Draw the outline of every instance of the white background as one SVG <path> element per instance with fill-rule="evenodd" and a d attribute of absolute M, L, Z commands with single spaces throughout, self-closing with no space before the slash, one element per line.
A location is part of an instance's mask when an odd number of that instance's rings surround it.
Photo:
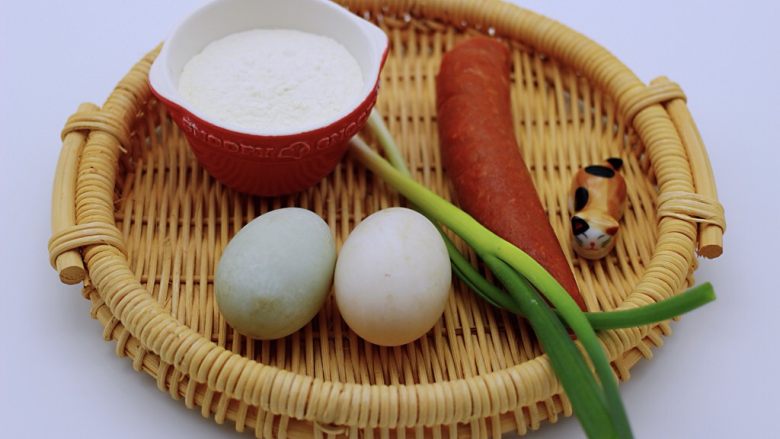
<path fill-rule="evenodd" d="M 774 437 L 780 409 L 776 356 L 778 325 L 777 251 L 780 232 L 778 131 L 780 95 L 779 6 L 774 2 L 653 1 L 548 2 L 533 0 L 522 4 L 563 22 L 605 46 L 646 81 L 663 74 L 682 84 L 709 151 L 728 221 L 725 254 L 718 260 L 702 262 L 696 280 L 714 283 L 719 300 L 673 325 L 674 333 L 651 361 L 638 364 L 622 392 L 637 438 Z M 3 437 L 156 438 L 239 437 L 230 426 L 219 426 L 157 390 L 151 377 L 133 372 L 130 361 L 114 356 L 115 344 L 102 342 L 100 324 L 88 317 L 89 306 L 76 287 L 61 286 L 47 262 L 50 190 L 58 150 L 61 126 L 81 101 L 102 103 L 117 81 L 148 50 L 164 38 L 180 17 L 203 1 L 173 2 L 152 1 L 114 2 L 84 0 L 65 2 L 21 1 L 0 3 L 0 235 L 0 276 L 4 301 L 0 318 L 0 426 Z M 569 419 L 544 427 L 531 438 L 582 437 L 577 421 Z"/>

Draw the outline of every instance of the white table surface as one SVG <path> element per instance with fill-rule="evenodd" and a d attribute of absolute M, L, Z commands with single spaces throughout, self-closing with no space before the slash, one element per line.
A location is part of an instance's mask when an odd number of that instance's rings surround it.
<path fill-rule="evenodd" d="M 697 272 L 697 280 L 714 283 L 719 300 L 672 325 L 675 332 L 650 362 L 642 362 L 633 370 L 632 379 L 620 387 L 637 438 L 775 437 L 780 408 L 776 356 L 780 291 L 770 277 L 780 271 L 773 259 L 780 244 L 777 123 L 780 113 L 779 9 L 776 2 L 737 3 L 694 1 L 616 2 L 547 2 L 535 0 L 523 4 L 563 22 L 607 47 L 646 81 L 663 74 L 682 84 L 709 151 L 728 220 L 725 255 L 715 261 L 703 260 Z M 82 101 L 102 103 L 122 74 L 148 50 L 165 37 L 182 15 L 203 1 L 164 2 L 147 0 L 130 2 L 83 1 L 57 2 L 3 0 L 0 6 L 0 192 L 2 246 L 0 251 L 4 304 L 0 318 L 0 429 L 2 437 L 157 438 L 239 437 L 230 425 L 219 426 L 157 390 L 151 377 L 134 372 L 128 360 L 115 357 L 113 343 L 102 342 L 100 324 L 88 317 L 89 306 L 75 286 L 62 286 L 48 264 L 46 246 L 49 233 L 50 190 L 63 123 Z M 530 438 L 583 437 L 576 420 L 567 419 L 531 434 Z"/>

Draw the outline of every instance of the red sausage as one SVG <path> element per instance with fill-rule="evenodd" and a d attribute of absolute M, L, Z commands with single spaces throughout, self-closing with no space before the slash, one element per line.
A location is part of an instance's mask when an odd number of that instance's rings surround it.
<path fill-rule="evenodd" d="M 444 55 L 437 79 L 437 117 L 443 161 L 449 177 L 453 182 L 460 206 L 486 227 L 527 253 L 542 265 L 560 283 L 584 311 L 585 305 L 563 251 L 549 222 L 517 145 L 513 126 L 510 99 L 510 56 L 508 48 L 503 44 L 488 37 L 475 37 L 461 43 Z"/>

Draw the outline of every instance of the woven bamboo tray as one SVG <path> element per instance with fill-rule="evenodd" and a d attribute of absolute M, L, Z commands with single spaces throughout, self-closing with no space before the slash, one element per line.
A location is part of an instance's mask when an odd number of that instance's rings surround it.
<path fill-rule="evenodd" d="M 339 246 L 358 221 L 380 208 L 404 204 L 401 198 L 348 156 L 328 178 L 305 192 L 280 198 L 252 198 L 224 188 L 199 167 L 180 132 L 150 93 L 146 77 L 156 49 L 134 66 L 101 108 L 83 103 L 63 129 L 63 146 L 54 185 L 50 260 L 65 283 L 84 283 L 83 295 L 92 302 L 92 316 L 104 324 L 104 339 L 116 341 L 116 352 L 156 379 L 158 388 L 219 423 L 230 420 L 238 431 L 253 430 L 258 437 L 314 436 L 496 436 L 513 429 L 521 434 L 572 410 L 526 322 L 490 306 L 456 281 L 442 320 L 422 339 L 398 348 L 380 348 L 361 340 L 345 326 L 330 298 L 317 317 L 299 332 L 279 341 L 254 341 L 234 332 L 219 315 L 213 296 L 213 272 L 227 241 L 243 224 L 269 209 L 292 205 L 313 209 L 329 223 Z M 578 167 L 618 155 L 624 158 L 629 204 L 615 252 L 603 261 L 588 262 L 568 253 L 589 310 L 608 310 L 640 306 L 674 295 L 692 283 L 697 253 L 710 258 L 720 254 L 724 221 L 707 156 L 679 86 L 661 77 L 647 86 L 603 48 L 562 25 L 519 8 L 494 1 L 368 1 L 348 1 L 347 7 L 380 25 L 390 35 L 391 47 L 377 104 L 418 180 L 444 197 L 450 197 L 449 183 L 440 163 L 435 116 L 434 82 L 442 53 L 464 36 L 481 33 L 501 38 L 513 46 L 513 114 L 520 146 L 563 247 L 570 250 L 566 196 L 571 176 Z M 631 366 L 649 356 L 671 330 L 666 322 L 654 326 L 604 332 L 600 336 L 620 380 L 628 379 Z"/>

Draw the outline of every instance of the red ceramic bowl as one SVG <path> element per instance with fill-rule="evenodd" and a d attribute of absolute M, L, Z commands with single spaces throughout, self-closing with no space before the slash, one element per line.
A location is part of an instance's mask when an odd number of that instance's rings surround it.
<path fill-rule="evenodd" d="M 239 191 L 266 196 L 295 192 L 312 186 L 332 171 L 345 152 L 348 140 L 363 127 L 376 101 L 380 71 L 386 58 L 388 41 L 382 30 L 328 0 L 218 0 L 193 13 L 180 24 L 165 44 L 150 70 L 149 79 L 152 92 L 165 105 L 173 119 L 184 133 L 198 161 L 220 182 Z M 233 33 L 257 28 L 275 28 L 294 29 L 330 37 L 342 44 L 357 60 L 362 72 L 364 83 L 360 97 L 348 110 L 325 125 L 306 127 L 300 132 L 262 133 L 220 122 L 192 107 L 178 92 L 178 78 L 186 62 L 211 42 Z"/>

